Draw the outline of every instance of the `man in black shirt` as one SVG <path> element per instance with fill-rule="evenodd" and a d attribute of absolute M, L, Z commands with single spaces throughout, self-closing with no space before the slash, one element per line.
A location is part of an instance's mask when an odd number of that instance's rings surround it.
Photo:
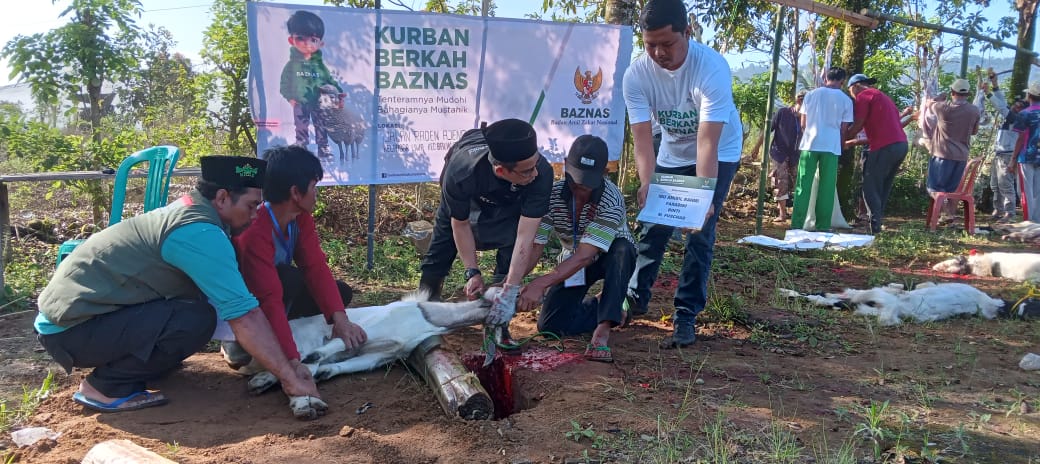
<path fill-rule="evenodd" d="M 439 299 L 443 283 L 457 254 L 464 263 L 466 282 L 464 290 L 468 298 L 474 299 L 482 295 L 486 283 L 478 266 L 476 250 L 497 250 L 493 282 L 504 281 L 502 296 L 490 312 L 501 320 L 497 323 L 507 323 L 513 314 L 520 285 L 525 272 L 524 265 L 532 251 L 533 239 L 543 216 L 547 213 L 553 175 L 551 166 L 538 152 L 536 133 L 531 125 L 518 119 L 504 119 L 484 128 L 467 131 L 449 150 L 441 178 L 442 201 L 436 215 L 432 241 L 421 267 L 420 290 L 428 291 L 432 300 Z"/>

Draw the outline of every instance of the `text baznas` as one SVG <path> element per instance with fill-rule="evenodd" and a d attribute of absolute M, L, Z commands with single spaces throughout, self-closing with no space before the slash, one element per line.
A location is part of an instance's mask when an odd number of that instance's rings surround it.
<path fill-rule="evenodd" d="M 429 49 L 424 47 L 469 47 L 470 31 L 466 29 L 449 28 L 407 27 L 381 26 L 375 29 L 377 41 L 380 45 L 377 51 L 376 61 L 378 66 L 386 68 L 411 68 L 403 71 L 389 71 L 379 70 L 378 75 L 378 86 L 382 89 L 465 89 L 468 85 L 468 77 L 465 71 L 451 71 L 457 69 L 465 70 L 468 60 L 467 49 Z M 387 45 L 416 45 L 424 48 L 399 47 L 383 48 Z"/>

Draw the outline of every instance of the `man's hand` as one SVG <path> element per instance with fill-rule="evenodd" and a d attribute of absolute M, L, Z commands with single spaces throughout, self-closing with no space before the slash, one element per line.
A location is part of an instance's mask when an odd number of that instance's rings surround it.
<path fill-rule="evenodd" d="M 482 296 L 486 288 L 482 275 L 478 274 L 470 278 L 466 283 L 464 287 L 464 293 L 469 300 L 476 300 Z"/>
<path fill-rule="evenodd" d="M 702 229 L 685 227 L 680 227 L 679 230 L 684 233 L 699 233 Z M 709 208 L 706 212 L 704 222 L 706 223 L 708 219 L 710 219 L 714 213 L 714 205 L 709 203 Z"/>
<path fill-rule="evenodd" d="M 504 284 L 501 291 L 494 299 L 486 319 L 485 325 L 495 326 L 508 324 L 515 314 L 517 299 L 519 291 L 519 286 L 515 284 Z"/>
<path fill-rule="evenodd" d="M 333 327 L 332 332 L 333 336 L 341 339 L 344 343 L 347 350 L 350 351 L 361 347 L 367 340 L 367 335 L 363 329 L 349 320 L 344 312 L 336 312 L 333 316 Z"/>
<path fill-rule="evenodd" d="M 638 205 L 640 209 L 644 208 L 649 188 L 649 183 L 645 183 L 640 186 L 637 192 L 637 199 Z"/>
<path fill-rule="evenodd" d="M 530 311 L 537 307 L 541 304 L 548 286 L 542 284 L 542 279 L 538 278 L 529 283 L 521 289 L 518 304 L 518 310 L 523 312 Z"/>
<path fill-rule="evenodd" d="M 289 361 L 294 375 L 289 378 L 279 379 L 284 393 L 288 396 L 310 396 L 320 398 L 317 388 L 312 375 L 308 367 L 302 364 L 299 359 L 294 359 Z"/>

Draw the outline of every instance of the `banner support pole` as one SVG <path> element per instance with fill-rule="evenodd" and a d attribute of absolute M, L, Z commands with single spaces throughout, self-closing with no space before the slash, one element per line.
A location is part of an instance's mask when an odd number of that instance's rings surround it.
<path fill-rule="evenodd" d="M 368 271 L 374 270 L 374 242 L 376 218 L 377 186 L 373 184 L 368 184 L 368 217 L 367 240 L 367 260 L 366 267 Z M 375 9 L 381 9 L 381 0 L 375 0 Z"/>

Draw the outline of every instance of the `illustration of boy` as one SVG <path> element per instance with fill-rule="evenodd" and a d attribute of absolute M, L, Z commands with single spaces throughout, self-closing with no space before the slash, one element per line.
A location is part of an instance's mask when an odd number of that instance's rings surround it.
<path fill-rule="evenodd" d="M 306 147 L 309 139 L 308 125 L 313 124 L 318 155 L 322 157 L 331 157 L 332 153 L 329 147 L 326 126 L 318 110 L 320 87 L 327 84 L 334 86 L 341 93 L 342 89 L 334 79 L 322 59 L 323 38 L 325 30 L 323 21 L 315 14 L 307 11 L 295 11 L 287 21 L 288 41 L 291 46 L 289 60 L 283 69 L 280 82 L 280 92 L 293 108 L 295 131 L 295 143 Z"/>

